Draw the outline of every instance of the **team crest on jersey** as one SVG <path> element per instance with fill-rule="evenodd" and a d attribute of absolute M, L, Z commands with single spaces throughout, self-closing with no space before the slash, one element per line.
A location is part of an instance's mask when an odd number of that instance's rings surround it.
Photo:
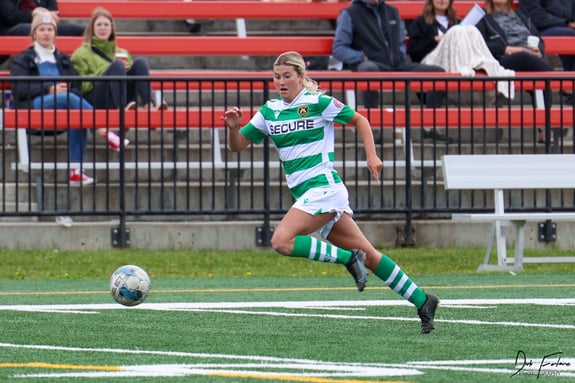
<path fill-rule="evenodd" d="M 309 112 L 309 106 L 302 106 L 298 108 L 298 115 L 302 118 L 307 116 Z"/>
<path fill-rule="evenodd" d="M 343 103 L 337 99 L 335 98 L 332 100 L 334 101 L 334 105 L 339 108 L 342 108 L 343 107 Z"/>

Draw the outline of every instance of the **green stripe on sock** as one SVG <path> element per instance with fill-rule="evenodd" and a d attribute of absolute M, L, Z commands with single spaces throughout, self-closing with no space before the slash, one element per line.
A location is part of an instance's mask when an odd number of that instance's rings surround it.
<path fill-rule="evenodd" d="M 384 281 L 385 284 L 401 296 L 416 306 L 417 309 L 421 308 L 425 302 L 426 298 L 425 292 L 414 283 L 401 269 L 395 262 L 384 254 L 382 254 L 382 259 L 378 266 L 374 269 L 374 274 Z"/>
<path fill-rule="evenodd" d="M 307 258 L 309 257 L 312 239 L 310 236 L 296 236 L 295 239 L 293 248 L 291 254 L 294 257 Z"/>
<path fill-rule="evenodd" d="M 312 237 L 310 236 L 295 236 L 294 245 L 292 251 L 291 256 L 295 257 L 306 258 L 316 261 L 343 264 L 347 264 L 351 257 L 351 251 L 339 248 L 328 243 Z"/>

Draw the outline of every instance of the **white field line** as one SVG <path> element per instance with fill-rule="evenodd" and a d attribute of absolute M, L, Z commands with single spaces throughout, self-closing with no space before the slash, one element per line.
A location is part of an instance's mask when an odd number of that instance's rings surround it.
<path fill-rule="evenodd" d="M 55 372 L 59 367 L 46 367 L 46 373 L 15 375 L 20 378 L 45 377 L 116 377 L 185 376 L 194 375 L 268 379 L 280 378 L 287 381 L 310 382 L 319 382 L 318 377 L 323 377 L 323 383 L 334 383 L 330 378 L 419 375 L 424 370 L 464 371 L 470 372 L 511 375 L 516 372 L 515 359 L 489 360 L 412 361 L 401 364 L 353 363 L 340 363 L 302 359 L 292 359 L 266 356 L 213 354 L 166 351 L 71 347 L 61 346 L 0 343 L 0 348 L 7 348 L 90 353 L 107 353 L 166 356 L 175 358 L 183 357 L 188 364 L 141 365 L 135 366 L 118 366 L 120 371 L 95 371 L 94 366 L 87 366 L 83 371 L 67 372 Z M 48 312 L 55 313 L 85 313 L 96 314 L 104 310 L 205 311 L 244 315 L 278 315 L 296 317 L 320 317 L 324 318 L 416 321 L 420 320 L 415 316 L 409 318 L 307 313 L 266 311 L 260 309 L 343 310 L 359 310 L 375 306 L 411 306 L 408 302 L 401 300 L 358 300 L 354 301 L 299 301 L 277 302 L 219 302 L 197 303 L 145 303 L 136 307 L 126 308 L 117 304 L 39 305 L 0 305 L 0 311 Z M 441 304 L 450 309 L 467 308 L 486 309 L 504 305 L 539 305 L 570 306 L 575 305 L 575 299 L 539 299 L 525 298 L 521 299 L 477 299 L 443 300 Z M 435 322 L 472 324 L 476 325 L 494 325 L 575 329 L 575 325 L 565 324 L 545 324 L 510 322 L 490 322 L 471 320 L 449 320 L 438 317 Z M 575 377 L 575 358 L 567 356 L 561 360 L 565 363 L 557 369 L 561 377 Z M 200 359 L 199 363 L 189 363 L 191 357 Z M 536 370 L 524 370 L 525 374 Z M 215 358 L 223 363 L 214 363 Z M 362 378 L 362 383 L 369 383 Z M 262 366 L 268 370 L 262 371 Z"/>
<path fill-rule="evenodd" d="M 338 319 L 363 320 L 401 321 L 411 321 L 418 322 L 421 320 L 417 317 L 392 317 L 372 316 L 350 315 L 324 314 L 294 313 L 271 312 L 261 311 L 235 310 L 213 310 L 202 309 L 198 310 L 190 310 L 188 311 L 223 313 L 233 314 L 252 315 L 287 317 L 304 317 Z M 564 329 L 570 329 L 575 330 L 575 325 L 565 324 L 532 323 L 518 322 L 511 322 L 501 321 L 495 322 L 475 320 L 453 320 L 443 319 L 436 317 L 434 323 L 468 324 L 469 325 L 491 325 L 500 326 L 523 327 L 541 328 Z"/>
<path fill-rule="evenodd" d="M 91 372 L 89 366 L 81 366 L 84 371 L 67 372 L 63 373 L 53 372 L 14 375 L 20 378 L 29 378 L 88 377 L 92 378 L 105 377 L 168 377 L 197 375 L 210 376 L 247 377 L 270 379 L 279 378 L 286 381 L 319 382 L 318 377 L 329 378 L 405 376 L 422 374 L 422 370 L 435 370 L 469 372 L 511 375 L 517 371 L 514 359 L 484 360 L 465 360 L 413 361 L 401 364 L 371 363 L 342 363 L 316 360 L 285 358 L 251 355 L 234 355 L 142 350 L 99 348 L 87 348 L 43 345 L 31 345 L 0 343 L 0 348 L 33 349 L 37 350 L 94 353 L 132 354 L 183 357 L 189 362 L 189 358 L 208 359 L 212 361 L 204 363 L 173 364 L 118 366 L 118 371 L 96 371 L 95 365 Z M 562 358 L 563 365 L 551 371 L 558 371 L 560 377 L 575 377 L 575 358 Z M 231 363 L 214 363 L 213 359 L 230 360 Z M 46 370 L 58 370 L 58 365 L 52 367 L 46 366 Z M 334 383 L 329 379 L 325 379 L 321 382 Z M 542 369 L 544 374 L 550 370 Z M 536 373 L 537 370 L 524 371 Z M 369 381 L 360 380 L 364 383 Z M 511 366 L 506 368 L 501 366 Z"/>
<path fill-rule="evenodd" d="M 318 309 L 322 308 L 329 309 L 379 306 L 379 307 L 402 306 L 412 306 L 407 300 L 364 300 L 336 301 L 325 300 L 321 301 L 269 301 L 247 302 L 185 302 L 163 303 L 145 303 L 128 309 L 133 310 L 154 310 L 165 311 L 211 309 L 231 309 L 264 308 L 307 309 Z M 492 307 L 498 305 L 531 305 L 558 306 L 575 305 L 575 298 L 523 298 L 521 299 L 449 299 L 441 300 L 440 305 L 453 308 L 458 307 L 468 308 L 474 306 L 483 306 Z M 127 308 L 115 303 L 107 304 L 62 304 L 40 305 L 0 305 L 0 311 L 56 312 L 60 311 L 68 313 L 72 310 L 78 311 L 95 310 L 121 310 Z"/>
<path fill-rule="evenodd" d="M 279 312 L 275 311 L 255 311 L 246 309 L 278 309 L 300 309 L 309 310 L 313 309 L 338 310 L 356 310 L 367 307 L 402 306 L 412 306 L 409 302 L 402 300 L 358 300 L 354 301 L 277 301 L 255 302 L 196 302 L 174 303 L 145 303 L 135 307 L 127 308 L 118 304 L 89 304 L 45 305 L 0 305 L 0 311 L 48 312 L 53 313 L 79 313 L 94 314 L 102 310 L 127 310 L 182 311 L 196 311 L 215 312 L 240 315 L 251 315 L 297 317 L 309 317 L 339 319 L 397 321 L 419 321 L 418 317 L 391 317 L 350 315 L 340 314 Z M 440 304 L 451 309 L 475 307 L 479 308 L 494 307 L 501 305 L 517 305 L 568 306 L 575 305 L 575 298 L 524 298 L 522 299 L 450 299 L 442 300 Z M 489 325 L 519 327 L 563 329 L 574 330 L 575 324 L 556 324 L 501 321 L 455 320 L 441 318 L 441 310 L 436 319 L 437 323 L 445 323 L 475 325 Z"/>

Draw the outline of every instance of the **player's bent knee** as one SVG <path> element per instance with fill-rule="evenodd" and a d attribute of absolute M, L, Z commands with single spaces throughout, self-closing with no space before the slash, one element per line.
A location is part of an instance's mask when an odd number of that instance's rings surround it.
<path fill-rule="evenodd" d="M 271 241 L 271 245 L 274 250 L 280 254 L 287 256 L 291 255 L 292 247 L 293 245 L 291 241 L 287 241 L 283 240 L 280 236 L 273 235 Z"/>

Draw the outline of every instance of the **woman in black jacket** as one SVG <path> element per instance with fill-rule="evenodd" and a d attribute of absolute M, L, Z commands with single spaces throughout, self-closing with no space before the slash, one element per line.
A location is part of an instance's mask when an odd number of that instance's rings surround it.
<path fill-rule="evenodd" d="M 485 0 L 485 15 L 476 25 L 483 36 L 489 49 L 493 55 L 505 68 L 512 69 L 519 72 L 524 71 L 554 71 L 553 67 L 544 60 L 544 43 L 530 19 L 519 10 L 515 11 L 513 7 L 513 0 Z M 539 36 L 539 47 L 528 47 L 528 36 Z M 545 105 L 551 105 L 551 91 L 545 90 L 544 95 Z M 545 142 L 544 132 L 539 130 L 539 142 Z M 535 100 L 532 92 L 533 104 Z"/>
<path fill-rule="evenodd" d="M 485 0 L 485 15 L 476 26 L 482 34 L 491 53 L 504 67 L 518 71 L 554 71 L 552 67 L 544 60 L 544 42 L 540 39 L 538 48 L 528 47 L 527 39 L 530 35 L 539 37 L 539 33 L 528 18 L 520 11 L 515 11 L 512 6 L 514 0 Z"/>

